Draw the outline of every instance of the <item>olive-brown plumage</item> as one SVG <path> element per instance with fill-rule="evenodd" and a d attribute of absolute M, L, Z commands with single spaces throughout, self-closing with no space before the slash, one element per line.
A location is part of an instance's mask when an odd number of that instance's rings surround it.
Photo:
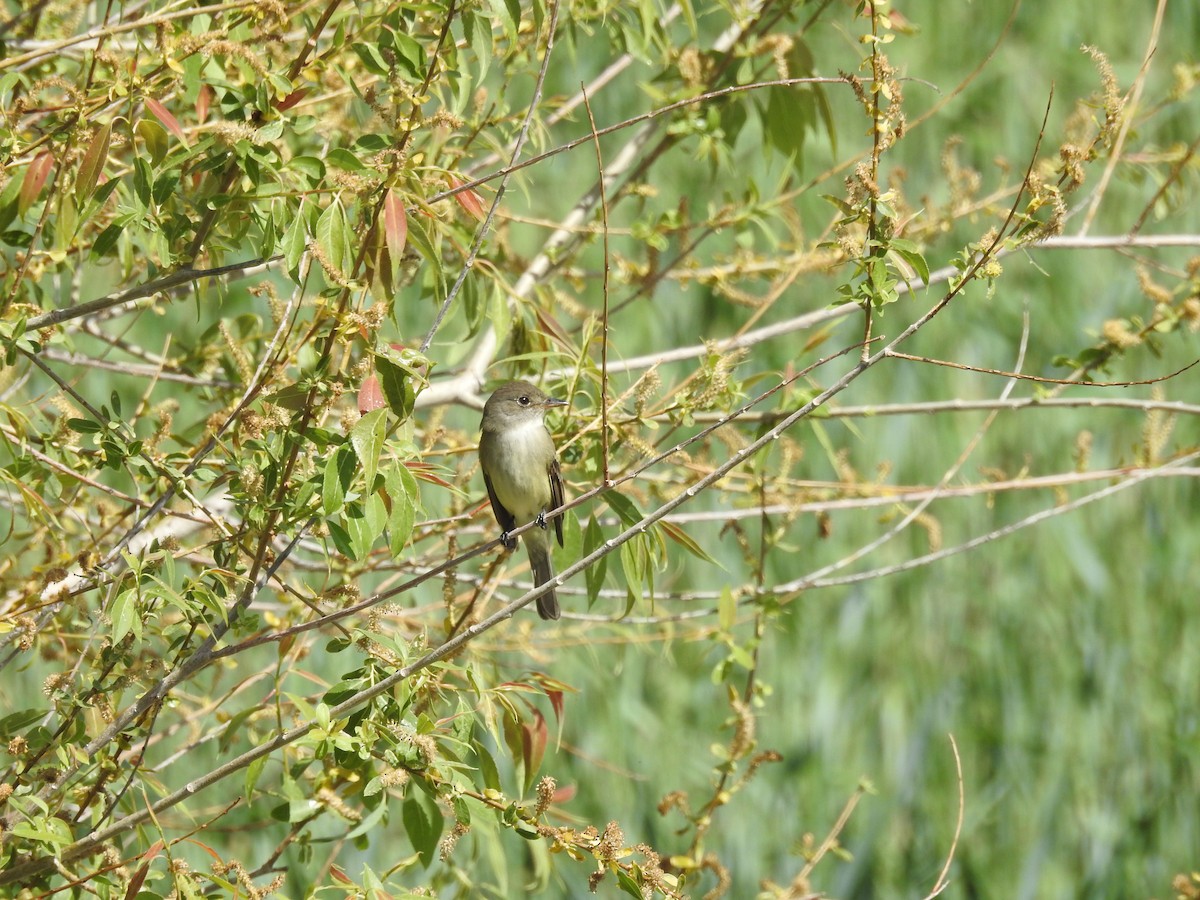
<path fill-rule="evenodd" d="M 479 456 L 493 512 L 503 532 L 502 541 L 509 550 L 516 544 L 507 534 L 517 527 L 536 521 L 541 527 L 524 532 L 523 538 L 529 556 L 535 585 L 540 586 L 555 578 L 544 513 L 563 504 L 563 482 L 553 440 L 544 423 L 544 415 L 549 408 L 566 405 L 564 401 L 550 397 L 534 385 L 519 380 L 500 386 L 486 402 L 481 427 Z M 537 609 L 542 619 L 559 619 L 560 609 L 555 591 L 551 589 L 537 599 Z M 553 524 L 558 543 L 563 544 L 561 517 L 554 517 Z"/>

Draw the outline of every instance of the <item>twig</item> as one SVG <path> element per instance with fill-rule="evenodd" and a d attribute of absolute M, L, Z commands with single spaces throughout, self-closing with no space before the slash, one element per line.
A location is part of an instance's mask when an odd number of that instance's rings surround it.
<path fill-rule="evenodd" d="M 963 826 L 965 813 L 965 796 L 964 781 L 960 754 L 953 734 L 948 735 L 952 750 L 956 768 L 956 776 L 959 804 L 955 831 L 945 864 L 931 892 L 926 896 L 924 900 L 932 900 L 941 894 L 948 886 L 948 874 L 953 861 Z"/>
<path fill-rule="evenodd" d="M 1121 153 L 1133 122 L 1138 103 L 1144 88 L 1150 62 L 1157 49 L 1159 36 L 1168 0 L 1158 0 L 1154 20 L 1140 69 L 1124 106 L 1126 111 L 1113 144 L 1105 167 L 1079 230 L 1078 235 L 1086 235 L 1098 211 L 1114 172 L 1121 159 Z"/>
<path fill-rule="evenodd" d="M 968 365 L 944 360 L 940 360 L 897 352 L 889 354 L 895 358 L 930 364 L 965 371 L 1002 376 L 1009 379 L 1025 380 L 1041 383 L 1072 386 L 1077 386 L 1082 383 L 1076 379 L 1056 379 Z M 1169 374 L 1146 380 L 1111 382 L 1081 382 L 1093 387 L 1125 387 L 1157 384 L 1170 380 L 1187 371 L 1200 363 L 1200 357 L 1191 363 Z"/>
<path fill-rule="evenodd" d="M 559 5 L 558 0 L 554 0 L 550 5 L 550 14 L 545 48 L 534 91 L 512 152 L 511 162 L 500 179 L 500 183 L 484 220 L 477 232 L 473 244 L 454 284 L 446 297 L 420 347 L 420 351 L 423 355 L 428 349 L 472 267 L 486 237 L 505 192 L 511 173 L 517 169 L 515 163 L 523 148 L 540 101 L 553 48 L 557 24 Z"/>
<path fill-rule="evenodd" d="M 609 291 L 610 261 L 608 204 L 605 186 L 606 179 L 602 154 L 594 117 L 586 89 L 581 87 L 590 126 L 593 134 L 600 188 L 603 250 L 603 269 L 601 331 L 601 394 L 600 401 L 601 419 L 602 483 L 607 486 L 611 483 L 610 472 L 608 412 L 609 371 L 608 366 L 609 331 Z"/>
<path fill-rule="evenodd" d="M 275 256 L 265 260 L 261 258 L 208 269 L 198 269 L 186 268 L 122 292 L 113 294 L 67 308 L 56 310 L 31 318 L 26 324 L 28 331 L 55 325 L 128 303 L 202 279 L 236 273 L 240 277 L 245 277 L 266 269 L 284 257 Z"/>

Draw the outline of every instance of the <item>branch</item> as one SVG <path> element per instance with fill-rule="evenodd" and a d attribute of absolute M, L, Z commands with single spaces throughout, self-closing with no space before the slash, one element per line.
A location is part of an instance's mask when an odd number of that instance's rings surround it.
<path fill-rule="evenodd" d="M 185 268 L 117 294 L 113 294 L 67 308 L 52 311 L 32 318 L 26 322 L 26 330 L 35 330 L 55 325 L 154 295 L 201 279 L 231 274 L 241 277 L 246 277 L 265 270 L 284 257 L 279 255 L 266 259 L 260 258 L 207 269 Z"/>

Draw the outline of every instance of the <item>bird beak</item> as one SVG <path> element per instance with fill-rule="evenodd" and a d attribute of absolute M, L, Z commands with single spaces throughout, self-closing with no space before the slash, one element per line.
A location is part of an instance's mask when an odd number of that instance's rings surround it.
<path fill-rule="evenodd" d="M 548 408 L 551 407 L 560 407 L 569 405 L 568 401 L 548 396 L 544 402 L 544 406 Z"/>

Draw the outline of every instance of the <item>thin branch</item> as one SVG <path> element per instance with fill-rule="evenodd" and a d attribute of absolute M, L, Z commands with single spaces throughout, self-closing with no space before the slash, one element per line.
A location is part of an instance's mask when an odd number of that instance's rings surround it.
<path fill-rule="evenodd" d="M 609 380 L 608 356 L 609 344 L 609 296 L 610 258 L 608 204 L 605 186 L 606 179 L 602 153 L 592 108 L 585 89 L 581 86 L 590 126 L 595 137 L 594 144 L 600 186 L 603 245 L 603 259 L 602 310 L 600 322 L 601 334 L 601 394 L 600 399 L 601 417 L 602 483 L 607 486 L 611 483 L 610 472 L 608 412 Z"/>
<path fill-rule="evenodd" d="M 267 269 L 284 257 L 276 256 L 267 259 L 260 258 L 207 269 L 185 268 L 119 293 L 113 294 L 67 308 L 56 310 L 32 318 L 26 322 L 26 330 L 34 330 L 56 325 L 141 299 L 207 278 L 233 274 L 239 277 L 247 277 Z"/>
<path fill-rule="evenodd" d="M 554 44 L 559 8 L 558 0 L 552 0 L 546 42 L 533 94 L 512 152 L 510 162 L 500 179 L 500 183 L 484 220 L 477 232 L 473 244 L 454 284 L 446 297 L 420 347 L 422 355 L 427 351 L 450 308 L 461 289 L 490 230 L 493 219 L 504 195 L 511 173 L 516 170 L 516 161 L 524 147 L 531 126 L 540 102 Z"/>
<path fill-rule="evenodd" d="M 149 16 L 145 18 L 92 30 L 83 34 L 52 42 L 26 53 L 0 60 L 0 71 L 21 65 L 43 57 L 52 56 L 69 47 L 90 41 L 98 41 L 114 35 L 140 29 L 150 29 L 170 21 L 255 7 L 259 0 L 235 0 L 231 2 L 192 7 L 182 10 Z"/>
<path fill-rule="evenodd" d="M 958 790 L 958 811 L 955 831 L 946 861 L 932 890 L 926 895 L 925 900 L 933 900 L 946 890 L 949 885 L 948 876 L 961 835 L 965 814 L 965 790 L 961 759 L 956 741 L 952 733 L 948 737 L 951 745 L 956 771 L 956 779 Z"/>
<path fill-rule="evenodd" d="M 1140 484 L 1151 478 L 1173 473 L 1169 470 L 1184 469 L 1185 465 L 1200 458 L 1199 450 L 1156 469 L 1141 472 L 1115 485 L 1102 489 L 1070 502 L 1044 510 L 955 546 L 943 549 L 891 566 L 881 567 L 854 575 L 828 579 L 814 579 L 808 576 L 778 586 L 776 590 L 784 594 L 810 589 L 849 585 L 917 568 L 976 548 L 1052 518 L 1066 514 Z M 1189 472 L 1191 477 L 1196 477 L 1194 472 Z"/>
<path fill-rule="evenodd" d="M 1134 120 L 1134 116 L 1144 88 L 1151 60 L 1157 50 L 1159 37 L 1168 0 L 1158 0 L 1155 15 L 1150 34 L 1139 71 L 1128 97 L 1123 105 L 1125 111 L 1116 138 L 1113 143 L 1106 165 L 1078 232 L 1081 236 L 1086 234 L 1099 210 L 1100 205 L 1107 192 L 1107 188 L 1118 165 L 1121 161 L 1121 154 Z"/>
<path fill-rule="evenodd" d="M 895 358 L 941 366 L 958 370 L 1001 376 L 1010 379 L 1025 380 L 1040 383 L 1073 386 L 1077 386 L 1082 383 L 1076 379 L 1055 379 L 968 365 L 949 361 L 911 355 L 899 352 L 890 353 Z M 1170 380 L 1200 364 L 1200 357 L 1191 363 L 1171 373 L 1151 379 L 1134 381 L 1108 382 L 1097 382 L 1091 381 L 1083 383 L 1093 387 L 1124 387 L 1150 385 L 1156 384 Z"/>

